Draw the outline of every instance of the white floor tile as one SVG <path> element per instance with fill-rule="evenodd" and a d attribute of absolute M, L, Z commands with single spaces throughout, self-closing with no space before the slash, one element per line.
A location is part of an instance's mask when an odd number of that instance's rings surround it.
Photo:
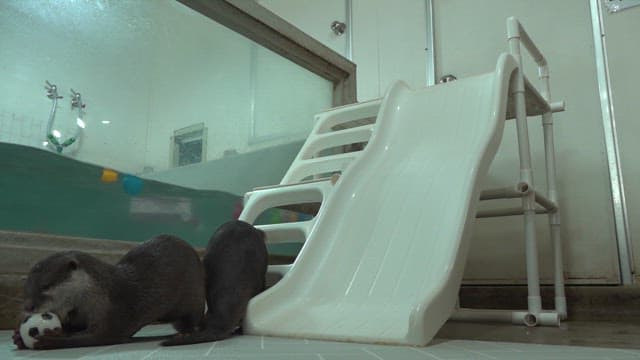
<path fill-rule="evenodd" d="M 303 360 L 453 360 L 473 359 L 485 360 L 574 359 L 588 360 L 603 359 L 619 360 L 640 359 L 640 351 L 635 350 L 551 345 L 461 340 L 437 340 L 427 347 L 414 347 L 361 344 L 253 336 L 240 336 L 218 342 L 176 347 L 162 347 L 156 342 L 150 342 L 90 348 L 66 349 L 47 351 L 17 351 L 11 341 L 12 331 L 0 331 L 0 359 L 34 359 L 113 360 L 213 359 L 220 360 L 286 360 L 290 359 Z M 142 335 L 156 335 L 168 333 L 168 328 L 159 326 L 151 326 L 142 331 Z"/>

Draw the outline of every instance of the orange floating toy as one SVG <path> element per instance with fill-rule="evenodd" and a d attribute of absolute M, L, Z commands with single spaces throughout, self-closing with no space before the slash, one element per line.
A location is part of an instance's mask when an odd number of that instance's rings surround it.
<path fill-rule="evenodd" d="M 118 181 L 118 174 L 116 171 L 108 169 L 103 169 L 102 175 L 101 177 L 101 181 L 105 183 L 112 183 Z"/>

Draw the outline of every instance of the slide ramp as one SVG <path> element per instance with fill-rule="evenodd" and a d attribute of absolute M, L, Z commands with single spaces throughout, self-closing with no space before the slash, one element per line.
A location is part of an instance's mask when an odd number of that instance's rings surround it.
<path fill-rule="evenodd" d="M 455 304 L 463 272 L 482 182 L 501 140 L 511 77 L 517 67 L 512 55 L 502 54 L 494 72 L 413 91 L 400 81 L 392 86 L 382 101 L 370 139 L 364 151 L 346 168 L 324 201 L 300 253 L 291 267 L 279 282 L 250 302 L 244 324 L 245 333 L 252 334 L 346 341 L 417 345 L 426 345 L 450 316 Z"/>

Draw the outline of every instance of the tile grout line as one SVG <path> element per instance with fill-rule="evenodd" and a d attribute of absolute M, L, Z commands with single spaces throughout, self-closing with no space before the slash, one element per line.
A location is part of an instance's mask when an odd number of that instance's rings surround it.
<path fill-rule="evenodd" d="M 217 343 L 217 340 L 215 343 L 214 341 L 212 345 L 204 355 L 208 357 L 214 349 Z"/>
<path fill-rule="evenodd" d="M 431 357 L 437 360 L 445 360 L 425 350 L 421 350 L 417 348 L 413 347 L 411 347 L 411 349 L 421 354 L 430 356 Z"/>
<path fill-rule="evenodd" d="M 85 359 L 92 356 L 96 355 L 103 352 L 116 346 L 117 345 L 113 345 L 109 346 L 103 347 L 95 351 L 81 356 L 82 357 L 77 358 L 77 360 Z"/>
<path fill-rule="evenodd" d="M 35 356 L 39 354 L 39 351 L 29 349 L 28 351 L 31 351 L 31 353 L 24 355 L 24 358 L 30 358 Z"/>
<path fill-rule="evenodd" d="M 145 360 L 149 358 L 154 354 L 160 351 L 161 349 L 162 348 L 158 348 L 150 352 L 146 355 L 139 360 Z"/>
<path fill-rule="evenodd" d="M 486 358 L 493 359 L 497 359 L 497 357 L 487 354 L 481 352 L 476 350 L 472 350 L 458 345 L 448 344 L 449 343 L 445 343 L 441 345 L 443 345 L 447 347 L 475 354 L 479 355 Z"/>
<path fill-rule="evenodd" d="M 513 347 L 511 346 L 515 343 L 511 342 L 497 341 L 475 340 L 468 340 L 468 341 L 482 344 L 495 346 L 498 350 L 491 350 L 494 351 L 506 351 L 517 352 L 521 352 L 523 351 Z M 459 340 L 452 340 L 455 341 L 461 341 Z M 520 343 L 516 343 L 514 344 L 518 344 Z"/>
<path fill-rule="evenodd" d="M 466 349 L 464 349 L 465 351 L 482 356 L 486 358 L 493 359 L 498 359 L 497 357 L 478 351 Z"/>
<path fill-rule="evenodd" d="M 613 349 L 615 350 L 624 353 L 634 355 L 640 358 L 640 351 L 632 351 L 624 349 Z"/>
<path fill-rule="evenodd" d="M 621 359 L 640 359 L 640 349 L 628 349 L 559 344 L 542 344 L 455 340 L 437 344 L 433 347 L 408 347 L 419 354 L 421 359 L 436 360 L 445 360 L 453 356 L 490 360 L 505 359 L 524 355 L 528 356 L 532 355 L 541 358 L 552 355 L 554 359 L 563 359 L 567 356 L 577 356 L 577 358 L 610 360 Z M 129 353 L 129 349 L 125 348 L 124 357 L 119 357 L 117 345 L 110 345 L 96 348 L 70 352 L 63 356 L 78 360 L 88 360 L 106 358 L 111 359 L 114 355 L 123 360 L 149 360 L 163 358 L 170 354 L 164 351 L 164 355 L 156 355 L 162 352 L 163 348 L 135 348 L 133 353 Z M 301 339 L 305 344 L 318 345 L 320 347 L 311 349 L 308 345 L 303 345 L 309 352 L 307 356 L 317 360 L 327 360 L 335 356 L 345 355 L 339 344 L 330 342 L 325 344 L 321 342 L 317 343 L 307 339 Z M 0 352 L 0 359 L 8 356 L 7 360 L 12 359 L 40 359 L 44 352 L 34 351 L 26 351 L 14 352 L 10 341 L 0 342 L 8 352 Z M 227 359 L 260 359 L 260 352 L 255 353 L 258 341 L 262 350 L 266 350 L 266 341 L 265 336 L 256 337 L 240 342 L 240 347 L 244 344 L 251 344 L 253 348 L 251 357 L 232 351 Z M 386 349 L 374 347 L 368 350 L 368 344 L 361 344 L 350 349 L 362 352 L 362 359 L 379 360 L 388 359 Z M 221 356 L 217 342 L 195 349 L 200 355 L 192 354 L 199 359 L 214 358 Z M 302 343 L 283 339 L 283 353 L 275 353 L 267 356 L 279 355 L 283 358 L 294 354 L 285 352 L 288 348 Z M 390 347 L 389 357 L 401 356 L 406 347 L 400 351 L 395 347 Z M 376 350 L 384 351 L 379 355 Z M 235 350 L 235 343 L 230 350 Z M 181 354 L 176 352 L 176 358 Z M 220 346 L 226 347 L 223 342 Z M 446 351 L 439 355 L 441 350 Z M 7 331 L 7 337 L 11 333 Z M 275 338 L 276 342 L 281 339 Z M 434 349 L 434 353 L 429 352 Z"/>
<path fill-rule="evenodd" d="M 472 340 L 472 341 L 487 345 L 487 344 L 495 346 L 500 350 L 497 351 L 508 351 L 517 352 L 519 353 L 523 351 L 519 349 L 512 346 L 515 344 L 519 344 L 517 343 L 508 343 L 496 342 L 486 341 Z M 499 344 L 503 346 L 498 346 Z"/>
<path fill-rule="evenodd" d="M 373 356 L 379 360 L 385 360 L 377 354 L 371 351 L 366 348 L 362 347 L 364 348 L 361 348 L 363 351 Z"/>

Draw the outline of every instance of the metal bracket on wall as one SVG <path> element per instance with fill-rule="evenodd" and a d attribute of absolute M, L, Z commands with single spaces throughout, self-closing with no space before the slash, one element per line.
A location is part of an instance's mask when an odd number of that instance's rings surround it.
<path fill-rule="evenodd" d="M 343 35 L 347 27 L 345 23 L 343 22 L 337 21 L 333 21 L 331 25 L 331 28 L 335 35 L 336 34 L 338 36 Z"/>

